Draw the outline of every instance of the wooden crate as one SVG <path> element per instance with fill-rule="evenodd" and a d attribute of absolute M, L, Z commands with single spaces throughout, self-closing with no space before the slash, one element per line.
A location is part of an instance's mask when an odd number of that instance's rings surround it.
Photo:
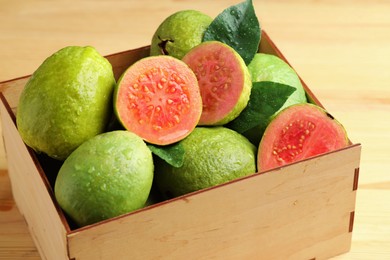
<path fill-rule="evenodd" d="M 206 259 L 324 259 L 346 252 L 350 249 L 353 225 L 361 148 L 360 144 L 351 143 L 348 147 L 263 173 L 259 173 L 221 185 L 153 205 L 134 212 L 81 228 L 73 228 L 55 200 L 52 184 L 54 179 L 47 174 L 52 165 L 42 160 L 29 148 L 22 141 L 15 124 L 15 117 L 20 93 L 29 77 L 25 77 L 0 83 L 1 97 L 1 115 L 5 145 L 13 194 L 18 207 L 25 219 L 37 247 L 43 259 Z M 117 77 L 133 62 L 148 55 L 149 47 L 144 47 L 108 56 Z M 264 31 L 259 51 L 284 57 Z M 303 84 L 311 101 L 322 105 L 305 84 Z"/>

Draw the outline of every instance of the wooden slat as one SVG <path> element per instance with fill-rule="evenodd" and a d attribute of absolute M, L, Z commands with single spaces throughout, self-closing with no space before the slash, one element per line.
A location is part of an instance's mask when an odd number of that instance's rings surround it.
<path fill-rule="evenodd" d="M 122 73 L 132 64 L 138 60 L 145 57 L 149 55 L 149 50 L 150 50 L 149 46 L 144 46 L 146 47 L 141 47 L 136 49 L 130 50 L 125 51 L 106 56 L 106 57 L 112 65 L 115 77 L 118 80 Z"/>
<path fill-rule="evenodd" d="M 1 101 L 0 109 L 1 113 L 4 138 L 8 160 L 8 169 L 12 187 L 13 196 L 21 213 L 24 217 L 27 223 L 29 230 L 41 256 L 45 259 L 66 259 L 67 253 L 66 234 L 66 230 L 59 216 L 57 208 L 53 205 L 52 197 L 49 192 L 39 173 L 34 161 L 33 161 L 27 148 L 21 139 L 15 126 L 13 118 L 10 115 L 10 108 L 5 106 Z"/>

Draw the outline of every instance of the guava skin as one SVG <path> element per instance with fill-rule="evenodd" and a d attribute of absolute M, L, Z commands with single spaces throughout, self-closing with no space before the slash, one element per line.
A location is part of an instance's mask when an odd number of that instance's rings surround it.
<path fill-rule="evenodd" d="M 155 182 L 162 195 L 168 198 L 176 197 L 191 192 L 210 187 L 235 179 L 252 174 L 256 172 L 256 161 L 257 149 L 246 138 L 234 131 L 224 127 L 220 126 L 218 127 L 198 127 L 186 138 L 180 141 L 186 152 L 184 156 L 183 166 L 179 167 L 174 167 L 161 160 L 156 161 Z"/>
<path fill-rule="evenodd" d="M 63 160 L 84 141 L 104 131 L 112 111 L 112 95 L 115 85 L 115 81 L 111 64 L 92 47 L 69 46 L 62 49 L 47 58 L 34 73 L 25 86 L 20 97 L 16 119 L 19 132 L 24 142 L 36 151 L 44 153 L 57 160 Z"/>
<path fill-rule="evenodd" d="M 296 91 L 287 99 L 285 103 L 275 114 L 276 114 L 280 111 L 286 107 L 294 104 L 303 103 L 307 102 L 306 95 L 305 91 L 299 78 L 297 74 L 290 65 L 280 58 L 274 55 L 270 54 L 261 53 L 257 53 L 252 60 L 248 67 L 250 73 L 252 78 L 252 82 L 266 81 L 270 81 L 288 85 L 292 87 L 296 88 Z"/>
<path fill-rule="evenodd" d="M 117 130 L 95 136 L 82 144 L 66 159 L 60 169 L 54 186 L 55 196 L 60 206 L 77 225 L 81 227 L 136 210 L 143 207 L 149 195 L 153 180 L 154 163 L 151 152 L 142 139 L 133 133 L 125 130 Z"/>
<path fill-rule="evenodd" d="M 181 59 L 188 51 L 202 42 L 203 35 L 207 28 L 211 23 L 213 19 L 209 16 L 197 10 L 183 10 L 175 13 L 166 18 L 159 26 L 154 34 L 151 42 L 150 53 L 151 56 L 160 55 L 169 55 Z"/>

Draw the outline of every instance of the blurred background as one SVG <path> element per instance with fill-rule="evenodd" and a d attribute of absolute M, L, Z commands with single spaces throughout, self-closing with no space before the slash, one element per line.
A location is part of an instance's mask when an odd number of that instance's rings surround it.
<path fill-rule="evenodd" d="M 390 1 L 386 0 L 310 0 L 278 1 L 252 0 L 261 25 L 305 82 L 321 102 L 346 128 L 352 141 L 363 146 L 353 241 L 351 252 L 336 259 L 390 259 L 390 175 L 389 171 L 390 107 Z M 227 7 L 240 2 L 231 0 L 206 1 L 172 0 L 114 0 L 110 1 L 104 0 L 88 1 L 0 0 L 0 82 L 31 74 L 50 55 L 61 48 L 70 45 L 92 45 L 103 55 L 110 54 L 150 44 L 153 33 L 164 19 L 174 12 L 185 9 L 196 9 L 214 17 Z M 0 253 L 0 258 L 39 259 L 24 222 L 13 203 L 7 171 L 5 152 L 1 146 L 0 153 Z"/>

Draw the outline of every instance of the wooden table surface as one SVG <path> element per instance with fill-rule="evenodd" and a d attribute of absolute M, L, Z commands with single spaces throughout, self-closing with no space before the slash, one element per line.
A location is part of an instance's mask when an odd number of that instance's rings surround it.
<path fill-rule="evenodd" d="M 327 109 L 344 124 L 352 141 L 363 144 L 352 247 L 350 252 L 334 259 L 390 259 L 390 53 L 390 0 L 356 0 L 276 1 L 254 0 L 255 9 L 261 24 L 292 65 Z M 225 8 L 241 1 L 222 0 L 218 1 L 202 0 L 195 1 L 183 0 L 72 1 L 46 1 L 42 0 L 20 1 L 0 0 L 0 82 L 32 73 L 48 55 L 67 45 L 91 45 L 96 47 L 103 56 L 109 54 L 150 44 L 151 37 L 161 21 L 173 12 L 184 9 L 197 9 L 214 17 Z M 0 259 L 40 259 L 24 221 L 14 203 L 7 171 L 6 155 L 1 143 L 0 159 Z"/>

